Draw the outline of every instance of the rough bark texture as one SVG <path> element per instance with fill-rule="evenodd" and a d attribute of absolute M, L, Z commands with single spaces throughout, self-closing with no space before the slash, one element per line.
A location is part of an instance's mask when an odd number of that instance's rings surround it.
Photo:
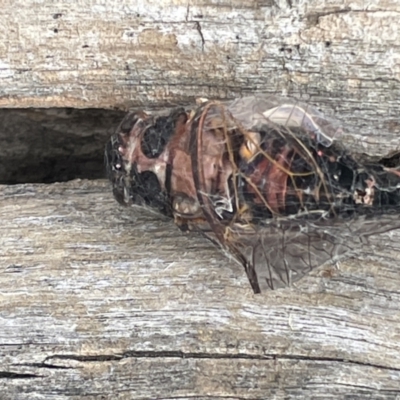
<path fill-rule="evenodd" d="M 184 236 L 170 222 L 136 209 L 122 209 L 116 205 L 104 181 L 76 181 L 62 184 L 2 186 L 0 190 L 0 399 L 124 399 L 134 398 L 263 399 L 400 399 L 400 244 L 388 258 L 380 254 L 321 268 L 290 289 L 253 296 L 242 267 L 230 262 L 204 239 Z M 0 14 L 0 108 L 43 107 L 104 108 L 161 107 L 191 102 L 195 97 L 228 98 L 256 91 L 295 96 L 314 104 L 343 121 L 346 132 L 367 137 L 365 149 L 379 153 L 400 147 L 400 28 L 400 3 L 396 0 L 276 0 L 253 1 L 173 0 L 153 1 L 111 0 L 71 1 L 2 0 Z M 85 140 L 98 144 L 106 130 L 115 124 L 113 119 L 76 126 L 63 119 L 62 109 L 51 117 L 51 110 L 11 110 L 3 119 L 0 135 L 0 172 L 16 173 L 19 161 L 30 171 L 25 156 L 80 154 L 89 159 L 95 152 Z M 43 150 L 33 151 L 36 137 L 43 141 Z"/>
<path fill-rule="evenodd" d="M 311 398 L 396 399 L 400 398 L 400 280 L 399 257 L 387 259 L 377 254 L 370 260 L 351 259 L 337 267 L 327 266 L 315 271 L 295 287 L 259 295 L 253 295 L 242 268 L 229 260 L 202 238 L 183 234 L 169 221 L 137 208 L 123 209 L 113 201 L 106 181 L 78 181 L 48 185 L 20 185 L 0 187 L 0 360 L 0 399 L 60 399 L 65 398 L 106 399 L 153 398 L 246 399 L 307 399 Z"/>

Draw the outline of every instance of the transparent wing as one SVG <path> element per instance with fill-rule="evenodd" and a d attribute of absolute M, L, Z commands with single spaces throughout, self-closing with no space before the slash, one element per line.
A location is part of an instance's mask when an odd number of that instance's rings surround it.
<path fill-rule="evenodd" d="M 250 282 L 255 293 L 289 286 L 300 279 L 312 270 L 328 262 L 335 262 L 347 255 L 356 254 L 369 246 L 370 236 L 383 233 L 389 230 L 400 229 L 400 222 L 391 216 L 387 216 L 370 220 L 361 217 L 347 222 L 341 221 L 321 221 L 317 223 L 308 223 L 286 219 L 279 222 L 273 221 L 265 227 L 249 226 L 245 227 L 235 226 L 230 232 L 227 246 L 231 254 L 244 266 Z"/>
<path fill-rule="evenodd" d="M 259 95 L 240 98 L 233 101 L 227 105 L 228 110 L 231 112 L 234 118 L 241 122 L 245 129 L 256 130 L 267 121 L 279 125 L 289 128 L 298 126 L 316 137 L 317 141 L 327 147 L 331 145 L 333 141 L 339 139 L 343 133 L 342 128 L 338 122 L 325 116 L 315 108 L 305 103 L 290 98 L 275 96 L 263 96 Z"/>
<path fill-rule="evenodd" d="M 269 98 L 262 103 L 256 96 L 237 100 L 227 106 L 217 102 L 208 103 L 199 110 L 191 127 L 191 151 L 193 174 L 199 202 L 213 234 L 206 233 L 243 264 L 254 292 L 287 286 L 328 261 L 336 261 L 350 252 L 356 252 L 368 245 L 370 236 L 400 228 L 400 176 L 396 168 L 397 153 L 389 159 L 390 168 L 367 159 L 364 164 L 355 160 L 336 139 L 334 127 L 322 124 L 316 111 L 296 102 L 292 104 Z"/>

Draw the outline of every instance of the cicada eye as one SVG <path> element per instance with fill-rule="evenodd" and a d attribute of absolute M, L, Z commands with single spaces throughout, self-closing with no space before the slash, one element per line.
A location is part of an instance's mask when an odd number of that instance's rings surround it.
<path fill-rule="evenodd" d="M 119 135 L 113 135 L 106 145 L 104 157 L 105 158 L 106 172 L 109 179 L 112 183 L 113 187 L 113 192 L 114 196 L 119 203 L 124 205 L 126 204 L 125 197 L 125 182 L 124 177 L 125 173 L 123 161 L 121 154 L 119 150 L 120 144 L 120 139 Z"/>
<path fill-rule="evenodd" d="M 141 145 L 141 149 L 144 155 L 149 158 L 158 158 L 165 148 L 169 138 L 173 132 L 173 127 L 168 126 L 168 122 L 166 117 L 159 117 L 156 121 L 154 125 L 149 126 L 145 131 L 142 138 Z"/>
<path fill-rule="evenodd" d="M 141 143 L 141 149 L 144 155 L 149 158 L 158 158 L 163 151 L 175 132 L 177 122 L 181 117 L 183 124 L 187 119 L 187 114 L 183 108 L 179 108 L 173 111 L 169 114 L 171 115 L 155 117 L 148 126 L 143 135 Z"/>
<path fill-rule="evenodd" d="M 139 205 L 146 205 L 166 215 L 171 215 L 171 209 L 167 193 L 162 189 L 156 174 L 150 171 L 146 171 L 139 173 L 136 165 L 133 164 L 130 173 L 130 180 L 129 195 L 133 203 Z"/>

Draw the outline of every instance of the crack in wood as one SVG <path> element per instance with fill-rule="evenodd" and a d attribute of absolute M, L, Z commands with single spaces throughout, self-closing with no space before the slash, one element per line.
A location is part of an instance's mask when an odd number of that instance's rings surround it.
<path fill-rule="evenodd" d="M 305 16 L 308 22 L 311 26 L 315 26 L 319 24 L 320 20 L 321 17 L 350 13 L 362 13 L 371 14 L 381 12 L 391 12 L 396 13 L 396 11 L 380 10 L 372 10 L 356 9 L 352 9 L 348 7 L 347 8 L 339 10 L 337 10 L 322 12 L 311 13 Z"/>
<path fill-rule="evenodd" d="M 17 373 L 6 371 L 0 371 L 0 379 L 28 379 L 39 378 L 44 377 L 41 375 L 24 373 Z"/>
<path fill-rule="evenodd" d="M 201 38 L 202 46 L 202 51 L 204 51 L 205 41 L 202 31 L 201 26 L 199 21 L 196 21 L 195 24 L 197 30 Z"/>
<path fill-rule="evenodd" d="M 344 14 L 352 11 L 351 9 L 347 8 L 345 9 L 332 11 L 322 12 L 311 13 L 307 15 L 306 14 L 306 19 L 309 25 L 311 26 L 315 26 L 319 25 L 320 19 L 322 17 L 333 15 Z"/>
<path fill-rule="evenodd" d="M 12 364 L 13 367 L 22 367 L 20 366 L 27 367 L 41 368 L 54 369 L 60 369 L 64 370 L 69 369 L 73 369 L 73 367 L 64 366 L 49 364 L 48 364 L 44 362 L 42 363 L 20 363 Z"/>
<path fill-rule="evenodd" d="M 185 19 L 187 23 L 189 20 L 190 9 L 190 5 L 188 2 L 187 7 Z"/>
<path fill-rule="evenodd" d="M 47 361 L 56 359 L 63 360 L 72 360 L 82 362 L 96 362 L 117 361 L 128 358 L 170 358 L 193 359 L 207 359 L 216 360 L 220 359 L 224 360 L 228 359 L 255 360 L 261 361 L 276 360 L 290 360 L 307 361 L 333 363 L 332 362 L 376 368 L 392 371 L 400 371 L 400 368 L 363 362 L 341 358 L 323 357 L 310 357 L 299 355 L 284 355 L 274 354 L 254 355 L 241 353 L 235 354 L 227 354 L 196 352 L 170 351 L 129 351 L 118 355 L 92 355 L 88 356 L 69 354 L 57 354 L 46 357 L 42 364 L 44 368 Z"/>

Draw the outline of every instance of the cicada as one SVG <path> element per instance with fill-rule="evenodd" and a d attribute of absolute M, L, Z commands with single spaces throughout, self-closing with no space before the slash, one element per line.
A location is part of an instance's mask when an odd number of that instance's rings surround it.
<path fill-rule="evenodd" d="M 147 206 L 173 218 L 180 229 L 201 232 L 243 265 L 254 293 L 284 287 L 298 280 L 310 271 L 329 261 L 336 261 L 367 242 L 370 236 L 400 228 L 400 150 L 382 158 L 355 154 L 341 142 L 342 128 L 338 123 L 326 117 L 315 108 L 293 99 L 273 96 L 250 96 L 226 102 L 204 100 L 191 109 L 177 108 L 164 113 L 151 114 L 141 111 L 128 114 L 107 144 L 105 154 L 108 176 L 112 183 L 114 196 L 121 203 Z"/>

